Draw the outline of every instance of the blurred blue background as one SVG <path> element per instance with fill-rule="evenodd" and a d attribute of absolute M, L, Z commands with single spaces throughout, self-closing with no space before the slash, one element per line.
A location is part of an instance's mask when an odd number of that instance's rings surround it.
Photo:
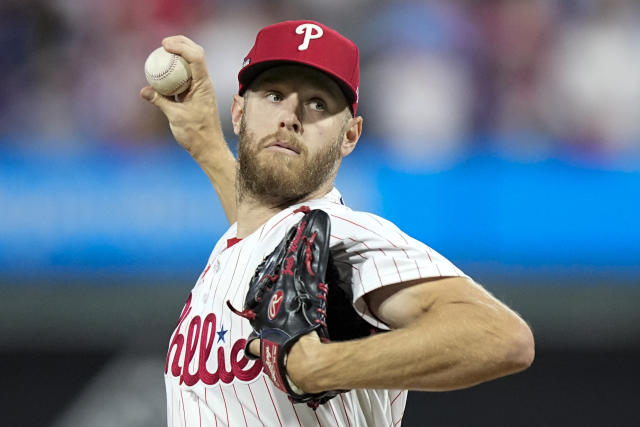
<path fill-rule="evenodd" d="M 14 392 L 0 396 L 7 425 L 103 426 L 151 426 L 165 423 L 162 371 L 166 346 L 181 307 L 215 243 L 228 225 L 209 181 L 188 154 L 177 146 L 161 113 L 140 98 L 144 60 L 166 35 L 185 34 L 204 47 L 231 149 L 236 149 L 228 112 L 241 62 L 261 26 L 287 19 L 311 18 L 334 27 L 357 42 L 361 53 L 360 113 L 364 116 L 364 134 L 355 152 L 344 161 L 336 183 L 350 207 L 380 214 L 440 252 L 523 315 L 536 334 L 537 360 L 528 372 L 466 391 L 441 394 L 411 394 L 405 425 L 422 425 L 427 410 L 431 425 L 637 425 L 640 421 L 630 408 L 640 395 L 631 379 L 637 376 L 640 344 L 640 64 L 640 6 L 634 0 L 580 1 L 538 0 L 434 1 L 188 0 L 112 0 L 4 0 L 0 6 L 0 62 L 3 72 L 0 102 L 0 362 L 13 368 L 6 379 Z M 34 384 L 40 392 L 40 411 L 28 410 Z M 607 401 L 601 390 L 615 393 Z"/>
<path fill-rule="evenodd" d="M 375 212 L 395 222 L 412 235 L 442 252 L 470 272 L 515 271 L 523 275 L 561 275 L 566 276 L 605 275 L 611 285 L 633 279 L 640 286 L 640 229 L 635 218 L 640 210 L 640 172 L 577 162 L 569 156 L 540 159 L 514 159 L 494 150 L 471 149 L 438 170 L 393 161 L 393 148 L 364 137 L 355 153 L 345 161 L 337 184 L 347 202 L 355 208 Z M 28 276 L 32 280 L 41 279 L 43 284 L 56 283 L 71 276 L 119 275 L 135 282 L 152 282 L 168 275 L 187 280 L 197 275 L 217 238 L 229 227 L 208 181 L 186 152 L 169 143 L 156 146 L 130 147 L 91 147 L 78 151 L 5 145 L 0 152 L 0 206 L 0 268 L 5 284 Z"/>

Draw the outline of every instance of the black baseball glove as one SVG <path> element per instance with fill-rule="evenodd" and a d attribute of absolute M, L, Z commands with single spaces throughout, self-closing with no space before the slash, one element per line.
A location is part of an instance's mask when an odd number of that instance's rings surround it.
<path fill-rule="evenodd" d="M 297 403 L 305 402 L 314 409 L 341 392 L 337 390 L 311 394 L 298 389 L 290 381 L 287 375 L 286 360 L 288 352 L 301 336 L 315 331 L 322 341 L 328 341 L 329 337 L 326 320 L 327 300 L 329 289 L 325 279 L 330 260 L 329 242 L 330 238 L 330 218 L 326 212 L 319 210 L 311 210 L 305 206 L 295 211 L 305 213 L 302 219 L 288 231 L 286 236 L 270 255 L 268 255 L 258 267 L 250 283 L 243 311 L 236 310 L 227 300 L 227 304 L 233 312 L 248 319 L 254 330 L 248 340 L 245 350 L 245 355 L 250 358 L 249 345 L 254 339 L 260 339 L 261 359 L 266 373 L 277 387 L 289 395 L 290 400 Z"/>

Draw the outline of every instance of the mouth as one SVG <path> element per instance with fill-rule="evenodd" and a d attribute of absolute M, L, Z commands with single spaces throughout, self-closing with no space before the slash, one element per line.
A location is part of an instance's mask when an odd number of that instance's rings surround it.
<path fill-rule="evenodd" d="M 284 141 L 276 141 L 265 148 L 271 151 L 276 151 L 291 155 L 299 155 L 300 151 L 292 145 Z"/>

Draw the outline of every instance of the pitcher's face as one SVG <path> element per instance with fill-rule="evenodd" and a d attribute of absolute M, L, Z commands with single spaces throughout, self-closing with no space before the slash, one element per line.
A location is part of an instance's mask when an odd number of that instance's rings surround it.
<path fill-rule="evenodd" d="M 307 67 L 296 65 L 285 65 L 269 69 L 256 78 L 244 95 L 241 120 L 238 128 L 239 144 L 239 176 L 241 195 L 244 190 L 256 196 L 284 202 L 299 199 L 311 193 L 335 178 L 343 154 L 343 145 L 346 130 L 351 114 L 345 98 L 337 84 L 323 73 Z"/>

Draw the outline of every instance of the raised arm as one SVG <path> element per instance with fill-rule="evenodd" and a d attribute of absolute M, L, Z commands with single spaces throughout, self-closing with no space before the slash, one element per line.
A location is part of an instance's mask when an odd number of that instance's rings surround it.
<path fill-rule="evenodd" d="M 192 75 L 191 87 L 176 100 L 159 94 L 149 86 L 143 88 L 140 93 L 142 97 L 158 107 L 168 119 L 171 131 L 180 145 L 189 152 L 209 178 L 220 199 L 223 208 L 230 223 L 236 222 L 235 171 L 235 160 L 224 138 L 221 126 L 214 87 L 208 72 L 203 48 L 184 36 L 174 36 L 163 39 L 162 46 L 168 51 L 180 55 L 190 64 Z"/>
<path fill-rule="evenodd" d="M 379 388 L 442 391 L 469 387 L 479 383 L 524 370 L 533 362 L 534 344 L 532 333 L 526 323 L 515 313 L 474 282 L 467 278 L 454 277 L 441 279 L 388 286 L 368 294 L 367 303 L 376 316 L 393 328 L 391 332 L 378 334 L 359 340 L 322 344 L 312 336 L 304 336 L 291 350 L 287 364 L 290 379 L 306 392 L 316 392 L 327 390 L 362 388 Z"/>

